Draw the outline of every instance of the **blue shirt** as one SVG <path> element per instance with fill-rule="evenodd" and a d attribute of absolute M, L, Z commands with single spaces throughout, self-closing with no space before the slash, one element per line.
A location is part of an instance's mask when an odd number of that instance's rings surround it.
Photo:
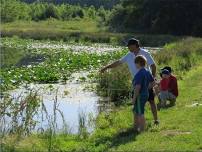
<path fill-rule="evenodd" d="M 153 82 L 154 81 L 153 77 L 150 72 L 151 71 L 146 70 L 148 69 L 143 68 L 138 71 L 138 72 L 135 76 L 132 83 L 133 83 L 133 85 L 134 89 L 136 85 L 140 85 L 141 86 L 140 93 L 141 96 L 147 96 L 149 95 L 148 86 L 149 88 L 149 83 Z"/>

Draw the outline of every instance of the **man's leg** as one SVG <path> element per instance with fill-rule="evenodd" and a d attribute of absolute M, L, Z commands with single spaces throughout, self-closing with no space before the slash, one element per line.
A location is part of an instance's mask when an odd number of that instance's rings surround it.
<path fill-rule="evenodd" d="M 153 115 L 154 121 L 158 121 L 157 110 L 156 105 L 154 100 L 151 100 L 149 101 L 151 109 Z"/>
<path fill-rule="evenodd" d="M 151 90 L 150 88 L 149 93 L 149 97 L 148 102 L 149 100 L 150 105 L 154 120 L 155 124 L 158 124 L 157 108 L 154 100 L 154 96 L 155 96 L 152 88 Z"/>

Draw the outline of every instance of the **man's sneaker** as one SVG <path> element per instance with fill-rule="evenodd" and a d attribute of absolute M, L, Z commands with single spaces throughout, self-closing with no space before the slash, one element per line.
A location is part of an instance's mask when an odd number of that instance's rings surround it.
<path fill-rule="evenodd" d="M 154 125 L 159 125 L 160 121 L 159 123 L 159 120 L 155 120 L 154 123 Z"/>

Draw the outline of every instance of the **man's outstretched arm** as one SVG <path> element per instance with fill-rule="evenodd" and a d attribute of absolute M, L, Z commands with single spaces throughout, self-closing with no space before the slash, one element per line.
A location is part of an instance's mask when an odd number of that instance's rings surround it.
<path fill-rule="evenodd" d="M 122 64 L 123 63 L 119 60 L 116 61 L 102 68 L 102 69 L 99 71 L 103 73 L 104 72 L 108 69 L 110 68 L 114 68 Z"/>
<path fill-rule="evenodd" d="M 156 66 L 157 65 L 153 64 L 149 67 L 151 67 L 151 71 L 154 78 L 156 77 Z"/>

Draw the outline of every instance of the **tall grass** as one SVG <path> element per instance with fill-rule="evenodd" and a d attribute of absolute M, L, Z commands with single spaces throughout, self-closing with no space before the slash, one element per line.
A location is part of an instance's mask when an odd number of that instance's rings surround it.
<path fill-rule="evenodd" d="M 186 74 L 189 70 L 197 65 L 201 61 L 202 57 L 202 39 L 198 38 L 188 38 L 178 42 L 177 42 L 166 45 L 165 46 L 162 51 L 161 51 L 156 54 L 154 54 L 154 57 L 157 63 L 158 68 L 160 68 L 164 66 L 164 65 L 168 65 L 172 67 L 175 73 L 179 79 L 182 79 L 184 74 Z"/>
<path fill-rule="evenodd" d="M 8 37 L 17 36 L 21 38 L 26 38 L 40 40 L 46 39 L 55 40 L 61 40 L 67 42 L 89 42 L 108 43 L 112 43 L 121 45 L 125 45 L 125 41 L 131 37 L 135 37 L 140 40 L 143 46 L 162 46 L 168 43 L 173 42 L 182 38 L 183 37 L 178 37 L 170 35 L 150 35 L 138 33 L 113 33 L 108 30 L 108 27 L 100 27 L 98 22 L 94 20 L 88 19 L 76 19 L 68 21 L 60 21 L 53 19 L 49 19 L 45 21 L 33 22 L 35 21 L 25 22 L 19 21 L 11 23 L 6 23 L 1 25 L 1 33 L 2 37 Z"/>
<path fill-rule="evenodd" d="M 69 134 L 70 132 L 68 127 L 65 121 L 63 114 L 58 108 L 59 104 L 57 98 L 57 90 L 56 93 L 53 109 L 53 115 L 49 115 L 44 104 L 42 99 L 41 99 L 36 91 L 32 90 L 30 90 L 26 97 L 19 95 L 18 97 L 14 98 L 13 98 L 9 95 L 4 95 L 0 102 L 0 151 L 15 151 L 16 149 L 16 145 L 18 145 L 18 141 L 22 141 L 24 139 L 23 138 L 32 136 L 36 133 L 40 133 L 44 138 L 46 142 L 46 149 L 48 149 L 48 151 L 53 151 L 54 147 L 53 143 L 55 143 L 56 137 L 56 133 L 59 129 L 57 125 L 56 119 L 58 118 L 58 113 L 61 118 L 62 118 L 64 127 L 60 131 L 60 133 L 65 134 Z M 48 124 L 48 128 L 40 128 L 36 131 L 36 126 L 40 123 L 44 122 L 44 117 Z M 42 115 L 43 118 L 42 118 L 41 122 L 39 120 L 35 120 L 37 115 Z M 7 141 L 11 141 L 8 145 Z"/>
<path fill-rule="evenodd" d="M 29 91 L 31 92 L 24 98 L 23 98 L 20 96 L 16 97 L 18 98 L 13 99 L 9 96 L 5 95 L 4 96 L 0 103 L 1 110 L 0 111 L 0 121 L 6 123 L 1 123 L 5 125 L 1 125 L 1 130 L 4 132 L 1 132 L 1 135 L 3 135 L 7 133 L 16 133 L 20 135 L 25 134 L 29 134 L 31 130 L 35 127 L 36 122 L 33 118 L 34 115 L 37 114 L 39 109 L 40 103 L 41 102 L 36 92 Z"/>

